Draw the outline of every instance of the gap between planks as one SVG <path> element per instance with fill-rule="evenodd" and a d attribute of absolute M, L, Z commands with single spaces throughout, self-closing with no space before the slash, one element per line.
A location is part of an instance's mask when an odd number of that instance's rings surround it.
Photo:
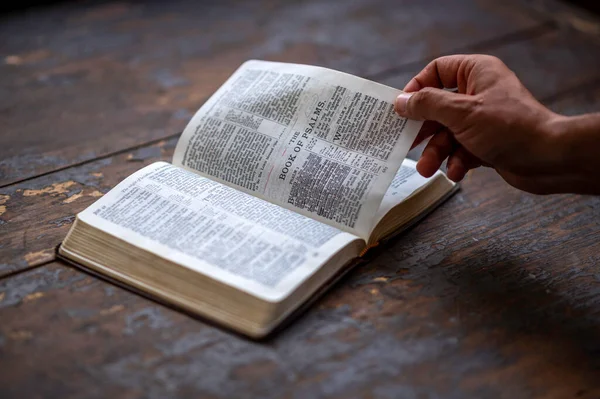
<path fill-rule="evenodd" d="M 600 77 L 593 80 L 564 90 L 549 96 L 540 100 L 548 106 L 584 89 L 600 87 Z M 145 146 L 154 144 L 162 140 L 178 137 L 182 133 L 178 133 L 169 136 L 122 150 L 91 160 L 78 163 L 78 164 L 62 168 L 57 171 L 79 166 L 99 160 L 107 158 L 134 150 Z M 38 264 L 33 264 L 23 268 L 8 273 L 0 277 L 1 280 L 38 268 L 57 261 L 66 266 L 68 266 L 54 255 L 53 258 L 49 260 L 43 261 Z M 54 172 L 41 174 L 40 176 L 47 175 Z M 22 179 L 25 181 L 33 179 L 34 178 Z"/>
<path fill-rule="evenodd" d="M 496 38 L 452 50 L 446 53 L 434 55 L 432 59 L 436 58 L 445 54 L 457 53 L 469 51 L 470 52 L 482 51 L 484 49 L 491 49 L 518 42 L 532 39 L 543 35 L 557 29 L 559 25 L 554 21 L 545 21 L 539 25 L 500 36 Z M 158 143 L 159 141 L 175 138 L 182 133 L 178 133 L 165 136 L 116 151 L 108 153 L 102 156 L 91 159 L 65 165 L 58 168 L 0 185 L 0 189 L 32 180 L 41 177 L 100 160 L 105 159 L 127 152 Z M 408 70 L 411 70 L 430 60 L 420 60 L 385 69 L 382 71 L 364 76 L 367 79 L 374 80 L 383 79 Z M 209 97 L 200 102 L 204 103 Z"/>
<path fill-rule="evenodd" d="M 156 144 L 164 140 L 169 140 L 177 137 L 181 135 L 181 132 L 169 135 L 122 149 L 117 151 L 111 152 L 101 156 L 71 164 L 42 173 L 8 183 L 0 186 L 1 189 L 28 181 L 72 168 L 81 166 L 101 160 L 109 158 L 128 152 Z"/>
<path fill-rule="evenodd" d="M 52 259 L 41 262 L 37 264 L 30 265 L 24 268 L 15 270 L 7 273 L 3 275 L 0 275 L 0 281 L 11 278 L 24 272 L 28 272 L 38 268 L 40 268 L 52 263 L 59 262 L 65 266 L 68 266 L 54 255 Z"/>
<path fill-rule="evenodd" d="M 508 34 L 472 45 L 461 48 L 450 52 L 457 53 L 463 51 L 480 51 L 484 49 L 490 49 L 535 38 L 556 30 L 558 26 L 557 22 L 553 21 L 547 21 L 537 26 Z M 169 135 L 116 151 L 91 159 L 71 164 L 33 176 L 22 179 L 0 186 L 0 189 L 69 169 L 85 165 L 100 160 L 109 158 L 138 149 L 180 136 L 182 132 Z M 600 77 L 591 81 L 560 91 L 540 100 L 548 105 L 554 102 L 561 100 L 570 95 L 578 92 L 583 88 L 587 89 L 600 86 Z M 384 79 L 390 76 L 412 69 L 417 65 L 421 65 L 423 61 L 409 63 L 396 67 L 387 69 L 377 73 L 365 77 L 369 79 Z M 10 272 L 0 277 L 0 281 L 37 268 L 39 268 L 58 260 L 55 256 L 52 259 L 28 266 L 24 268 Z"/>
<path fill-rule="evenodd" d="M 432 59 L 445 55 L 464 53 L 470 53 L 481 52 L 487 49 L 493 49 L 507 45 L 534 39 L 557 30 L 559 26 L 555 21 L 547 21 L 539 25 L 529 28 L 509 33 L 495 38 L 480 42 L 475 44 L 457 48 L 453 50 L 433 56 Z M 415 69 L 415 67 L 423 65 L 424 60 L 421 60 L 385 69 L 382 71 L 372 74 L 365 78 L 374 80 L 387 78 L 391 76 Z"/>
<path fill-rule="evenodd" d="M 596 88 L 600 87 L 600 76 L 589 81 L 570 87 L 564 89 L 540 99 L 538 100 L 544 104 L 551 104 L 558 101 L 570 96 L 573 94 L 577 94 L 582 92 L 586 90 L 592 90 Z"/>

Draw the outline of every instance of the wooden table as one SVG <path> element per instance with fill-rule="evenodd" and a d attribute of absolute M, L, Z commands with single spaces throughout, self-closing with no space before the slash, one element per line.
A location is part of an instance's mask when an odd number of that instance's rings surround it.
<path fill-rule="evenodd" d="M 461 191 L 427 219 L 377 253 L 367 265 L 354 271 L 286 330 L 265 342 L 254 342 L 176 312 L 87 275 L 55 260 L 54 247 L 63 239 L 76 214 L 132 172 L 159 159 L 170 160 L 178 135 L 194 112 L 242 61 L 249 57 L 326 65 L 400 88 L 432 58 L 447 53 L 472 52 L 500 55 L 538 98 L 557 111 L 571 114 L 600 110 L 600 23 L 592 16 L 557 1 L 436 0 L 203 2 L 173 0 L 166 2 L 60 3 L 0 17 L 0 284 L 0 398 L 164 398 L 168 397 L 405 398 L 600 398 L 600 198 L 573 195 L 533 196 L 511 188 L 489 170 L 478 170 L 468 176 Z"/>

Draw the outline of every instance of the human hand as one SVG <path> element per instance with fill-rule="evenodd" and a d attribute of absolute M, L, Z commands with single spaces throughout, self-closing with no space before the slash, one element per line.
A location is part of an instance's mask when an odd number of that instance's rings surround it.
<path fill-rule="evenodd" d="M 418 172 L 427 178 L 440 168 L 443 161 L 448 158 L 447 176 L 454 181 L 461 181 L 469 170 L 482 165 L 492 167 L 511 185 L 530 192 L 541 193 L 564 191 L 566 182 L 560 183 L 569 176 L 563 176 L 563 160 L 559 143 L 560 135 L 557 128 L 566 117 L 554 113 L 539 103 L 523 85 L 512 71 L 500 60 L 494 57 L 482 55 L 455 55 L 436 59 L 410 81 L 396 101 L 396 113 L 412 119 L 426 120 L 413 146 L 432 136 L 417 165 Z M 442 88 L 458 88 L 458 93 L 451 92 Z"/>

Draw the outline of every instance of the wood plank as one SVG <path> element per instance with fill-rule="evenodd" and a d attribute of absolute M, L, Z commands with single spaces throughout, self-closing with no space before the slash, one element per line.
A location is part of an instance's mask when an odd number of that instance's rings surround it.
<path fill-rule="evenodd" d="M 474 53 L 487 54 L 499 57 L 514 71 L 536 98 L 549 105 L 554 100 L 554 96 L 559 93 L 583 88 L 590 83 L 596 83 L 600 78 L 600 72 L 598 54 L 600 54 L 600 41 L 588 35 L 573 30 L 567 27 L 562 27 L 523 42 L 514 43 L 490 49 L 468 48 L 462 53 Z M 424 62 L 393 76 L 382 79 L 382 83 L 401 88 L 420 70 L 428 63 Z"/>
<path fill-rule="evenodd" d="M 533 9 L 541 13 L 554 19 L 562 25 L 570 26 L 575 29 L 594 35 L 600 38 L 600 3 L 594 0 L 569 0 L 565 1 L 547 0 L 536 0 L 530 4 Z"/>
<path fill-rule="evenodd" d="M 551 107 L 554 111 L 566 115 L 579 115 L 589 113 L 600 112 L 600 80 L 595 84 L 587 85 L 584 87 L 580 87 L 573 91 L 563 93 L 552 102 Z"/>
<path fill-rule="evenodd" d="M 0 276 L 54 259 L 54 249 L 65 236 L 73 220 L 73 215 L 82 210 L 128 175 L 146 164 L 159 159 L 170 161 L 176 140 L 172 139 L 127 153 L 58 172 L 0 189 L 0 219 L 4 233 L 0 238 Z M 549 96 L 553 93 L 560 93 L 599 75 L 593 55 L 598 50 L 593 41 L 587 40 L 578 33 L 562 30 L 560 35 L 551 32 L 536 39 L 501 46 L 490 53 L 502 56 L 535 95 L 539 97 Z M 420 69 L 422 65 L 414 64 L 411 69 L 383 81 L 399 88 Z M 553 57 L 569 52 L 569 56 L 561 63 L 550 63 Z M 573 107 L 589 106 L 582 97 L 580 103 L 574 98 Z"/>
<path fill-rule="evenodd" d="M 490 170 L 478 170 L 468 177 L 462 191 L 417 226 L 374 256 L 368 264 L 354 271 L 303 316 L 278 335 L 264 342 L 253 342 L 165 308 L 55 262 L 0 281 L 0 396 L 7 398 L 43 396 L 62 397 L 240 397 L 459 397 L 596 398 L 600 393 L 598 374 L 600 305 L 598 221 L 600 217 L 600 197 L 557 196 L 532 196 L 507 187 Z"/>
<path fill-rule="evenodd" d="M 467 0 L 453 0 L 440 7 L 437 1 L 360 0 L 355 2 L 319 1 L 295 2 L 198 2 L 175 0 L 169 2 L 61 4 L 29 12 L 4 16 L 0 22 L 0 44 L 4 57 L 0 69 L 0 122 L 3 127 L 0 149 L 0 185 L 4 185 L 170 135 L 182 130 L 191 115 L 240 63 L 249 58 L 258 58 L 319 64 L 361 74 L 377 73 L 396 66 L 430 58 L 437 54 L 539 26 L 545 21 L 530 14 L 523 3 Z"/>
<path fill-rule="evenodd" d="M 14 271 L 44 263 L 55 258 L 55 248 L 65 236 L 74 220 L 74 215 L 91 204 L 130 174 L 148 164 L 159 160 L 170 161 L 178 138 L 173 138 L 129 152 L 99 160 L 80 166 L 67 169 L 4 188 L 0 190 L 0 224 L 4 232 L 0 237 L 0 277 Z"/>

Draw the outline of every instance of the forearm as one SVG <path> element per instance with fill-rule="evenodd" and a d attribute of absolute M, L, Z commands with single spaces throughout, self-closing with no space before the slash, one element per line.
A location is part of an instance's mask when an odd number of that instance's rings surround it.
<path fill-rule="evenodd" d="M 557 153 L 559 154 L 561 171 L 556 175 L 563 177 L 556 180 L 558 181 L 564 180 L 564 187 L 557 191 L 568 192 L 575 192 L 583 194 L 600 194 L 600 112 L 572 117 L 561 117 L 554 123 L 553 132 L 556 138 Z"/>

